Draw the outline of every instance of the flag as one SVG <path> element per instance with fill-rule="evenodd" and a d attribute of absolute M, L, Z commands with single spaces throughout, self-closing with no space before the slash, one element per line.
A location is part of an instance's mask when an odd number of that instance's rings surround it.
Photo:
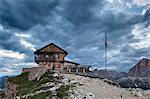
<path fill-rule="evenodd" d="M 107 48 L 107 36 L 105 32 L 105 48 Z"/>
<path fill-rule="evenodd" d="M 106 71 L 107 59 L 107 36 L 105 32 L 105 69 Z"/>

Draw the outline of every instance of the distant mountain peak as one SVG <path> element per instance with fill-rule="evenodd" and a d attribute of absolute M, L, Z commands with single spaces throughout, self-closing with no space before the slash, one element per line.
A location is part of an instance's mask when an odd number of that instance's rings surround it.
<path fill-rule="evenodd" d="M 139 77 L 150 77 L 150 59 L 144 58 L 142 60 L 137 63 L 134 67 L 129 70 L 129 74 L 130 76 Z"/>

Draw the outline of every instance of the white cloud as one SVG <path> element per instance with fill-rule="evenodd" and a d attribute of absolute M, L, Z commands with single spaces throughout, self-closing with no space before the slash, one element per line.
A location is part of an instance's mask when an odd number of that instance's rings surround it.
<path fill-rule="evenodd" d="M 109 70 L 115 70 L 119 67 L 114 66 L 110 66 L 109 64 L 108 68 L 106 65 L 106 69 Z M 105 66 L 100 67 L 98 69 L 100 70 L 104 70 L 105 68 Z"/>
<path fill-rule="evenodd" d="M 15 33 L 16 36 L 24 38 L 30 38 L 31 36 L 31 35 L 23 33 Z"/>
<path fill-rule="evenodd" d="M 145 6 L 150 5 L 150 0 L 132 0 L 133 5 L 141 6 Z"/>
<path fill-rule="evenodd" d="M 4 66 L 0 69 L 0 76 L 3 75 L 3 76 L 6 75 L 17 75 L 21 73 L 22 69 L 22 68 L 26 68 L 37 67 L 38 65 L 36 63 L 32 62 L 25 62 L 21 61 L 23 62 L 19 61 L 15 61 L 17 62 L 11 61 L 11 63 L 8 59 L 8 63 L 0 64 L 0 65 Z"/>
<path fill-rule="evenodd" d="M 94 71 L 96 69 L 101 70 L 105 70 L 105 67 L 105 66 L 103 66 L 97 67 L 93 66 L 89 68 L 91 70 L 89 71 Z M 117 66 L 109 66 L 111 65 L 107 66 L 106 67 L 107 70 L 116 70 L 117 68 Z"/>
<path fill-rule="evenodd" d="M 139 40 L 137 41 L 132 43 L 129 45 L 137 49 L 146 48 L 150 47 L 150 27 L 145 27 L 144 24 L 139 24 L 135 25 L 131 33 L 133 34 L 135 40 Z"/>
<path fill-rule="evenodd" d="M 111 10 L 112 11 L 116 11 L 114 13 L 120 12 L 124 12 L 126 9 L 127 8 L 131 8 L 132 7 L 131 2 L 128 2 L 124 0 L 107 0 L 106 6 L 104 7 L 104 11 Z"/>
<path fill-rule="evenodd" d="M 39 66 L 35 63 L 33 62 L 29 62 L 25 63 L 23 63 L 25 62 L 19 63 L 9 64 L 12 66 L 16 66 L 29 67 L 35 67 Z"/>
<path fill-rule="evenodd" d="M 107 56 L 108 58 L 112 58 L 114 56 L 118 55 L 120 53 L 120 49 L 114 49 L 109 51 L 108 50 Z"/>
<path fill-rule="evenodd" d="M 5 28 L 4 29 L 3 25 L 0 24 L 0 31 L 5 32 L 3 31 L 7 32 L 10 30 Z"/>
<path fill-rule="evenodd" d="M 11 51 L 13 50 L 8 50 L 0 49 L 0 57 L 6 57 L 10 58 L 23 59 L 26 57 L 25 54 L 17 52 Z"/>
<path fill-rule="evenodd" d="M 7 68 L 2 68 L 0 71 L 0 73 L 5 73 L 6 74 L 11 73 L 9 74 L 13 73 L 14 70 Z"/>
<path fill-rule="evenodd" d="M 26 48 L 31 50 L 33 51 L 37 50 L 33 47 L 35 46 L 26 40 L 28 39 L 32 36 L 30 34 L 20 33 L 15 33 L 15 36 L 19 37 L 21 45 L 22 45 Z"/>
<path fill-rule="evenodd" d="M 144 15 L 145 15 L 145 14 L 147 10 L 148 9 L 143 9 L 142 13 L 140 14 Z"/>
<path fill-rule="evenodd" d="M 2 25 L 0 23 L 0 30 L 3 31 L 4 29 Z"/>
<path fill-rule="evenodd" d="M 27 48 L 33 51 L 37 50 L 34 48 L 34 44 L 33 46 L 29 41 L 28 43 L 25 39 L 21 38 L 20 41 L 20 43 L 24 46 L 26 47 L 24 48 Z"/>
<path fill-rule="evenodd" d="M 1 68 L 0 71 L 0 77 L 1 75 L 4 76 L 4 75 L 11 76 L 13 73 L 15 75 L 21 73 L 20 71 L 9 68 Z"/>

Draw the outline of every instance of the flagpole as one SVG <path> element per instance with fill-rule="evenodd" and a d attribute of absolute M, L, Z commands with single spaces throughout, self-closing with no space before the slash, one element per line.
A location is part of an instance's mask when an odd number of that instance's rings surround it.
<path fill-rule="evenodd" d="M 107 37 L 105 32 L 105 72 L 107 70 L 106 65 L 107 67 Z"/>
<path fill-rule="evenodd" d="M 107 59 L 107 48 L 105 48 L 105 71 L 106 71 Z"/>

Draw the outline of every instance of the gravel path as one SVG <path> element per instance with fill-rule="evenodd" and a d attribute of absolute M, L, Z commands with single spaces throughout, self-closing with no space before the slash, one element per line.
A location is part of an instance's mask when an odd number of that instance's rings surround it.
<path fill-rule="evenodd" d="M 86 77 L 70 74 L 64 74 L 64 76 L 71 80 L 75 80 L 81 83 L 82 84 L 84 85 L 75 87 L 75 89 L 79 94 L 80 92 L 80 95 L 84 96 L 88 94 L 92 95 L 94 97 L 89 99 L 150 99 L 150 95 L 134 96 L 136 95 L 131 94 L 131 90 L 130 92 L 129 89 L 120 88 L 115 86 L 110 85 L 106 83 L 102 80 L 93 78 Z"/>

